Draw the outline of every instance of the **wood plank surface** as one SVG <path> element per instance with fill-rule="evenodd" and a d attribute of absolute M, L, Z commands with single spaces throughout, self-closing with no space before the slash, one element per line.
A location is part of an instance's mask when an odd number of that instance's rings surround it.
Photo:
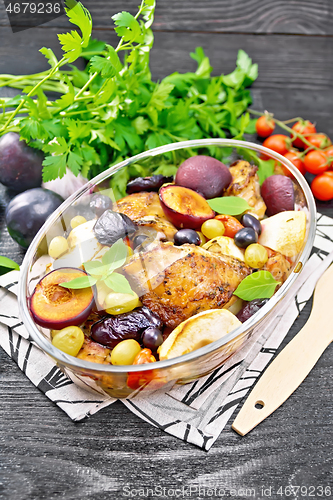
<path fill-rule="evenodd" d="M 82 422 L 74 423 L 30 383 L 10 358 L 0 348 L 0 500 L 58 500 L 139 498 L 139 488 L 144 488 L 145 498 L 170 498 L 175 490 L 184 487 L 183 498 L 270 498 L 276 500 L 287 498 L 331 498 L 325 492 L 325 487 L 333 487 L 333 458 L 332 445 L 333 393 L 332 350 L 330 346 L 305 381 L 282 407 L 244 438 L 231 431 L 232 418 L 208 454 L 181 441 L 140 420 L 118 402 Z M 176 1 L 158 0 L 154 25 L 155 42 L 151 57 L 153 79 L 160 79 L 174 71 L 195 70 L 195 64 L 188 54 L 198 46 L 203 46 L 214 68 L 214 74 L 231 71 L 234 67 L 237 51 L 242 47 L 259 65 L 259 78 L 252 87 L 253 107 L 260 110 L 268 109 L 282 120 L 299 115 L 316 122 L 319 129 L 333 137 L 332 65 L 333 41 L 332 4 L 331 0 L 226 0 Z M 37 50 L 46 44 L 60 54 L 56 33 L 68 29 L 66 18 L 59 18 L 48 25 L 14 34 L 9 27 L 2 0 L 0 2 L 0 73 L 26 73 L 47 69 L 46 60 Z M 85 5 L 92 10 L 95 28 L 94 36 L 114 44 L 116 37 L 109 28 L 111 15 L 125 9 L 134 13 L 139 0 L 85 0 Z M 12 195 L 0 186 L 0 255 L 6 255 L 21 263 L 24 253 L 11 239 L 5 228 L 5 208 Z M 293 337 L 305 323 L 312 304 L 307 304 L 289 333 L 283 345 Z M 333 217 L 333 202 L 316 204 L 321 212 Z M 303 494 L 289 496 L 289 485 L 303 486 Z M 216 488 L 221 491 L 208 495 L 209 488 Z M 320 495 L 320 485 L 325 493 Z"/>
<path fill-rule="evenodd" d="M 205 31 L 221 33 L 226 32 L 308 34 L 333 35 L 332 19 L 333 15 L 333 6 L 330 0 L 267 0 L 181 0 L 157 0 L 154 29 L 160 31 L 192 31 L 201 32 Z M 124 9 L 135 15 L 139 0 L 117 0 L 113 1 L 97 0 L 84 0 L 83 3 L 91 13 L 95 27 L 107 29 L 113 26 L 111 16 Z M 8 18 L 3 0 L 0 0 L 0 25 L 8 25 Z M 66 17 L 62 16 L 49 23 L 48 25 L 66 27 L 71 26 Z"/>

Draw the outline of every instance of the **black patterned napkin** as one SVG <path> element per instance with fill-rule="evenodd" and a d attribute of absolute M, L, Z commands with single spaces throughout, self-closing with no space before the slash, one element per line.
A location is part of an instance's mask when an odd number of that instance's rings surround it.
<path fill-rule="evenodd" d="M 218 437 L 235 410 L 272 358 L 305 304 L 311 298 L 315 285 L 322 274 L 333 261 L 333 218 L 317 214 L 317 228 L 313 251 L 300 276 L 281 303 L 277 306 L 275 312 L 255 329 L 250 341 L 237 353 L 210 374 L 192 383 L 181 386 L 168 386 L 148 394 L 141 392 L 128 399 L 120 400 L 130 410 L 147 422 L 174 436 L 208 451 Z M 0 277 L 0 345 L 38 389 L 67 413 L 72 420 L 80 420 L 113 403 L 116 400 L 105 394 L 91 392 L 86 389 L 83 381 L 81 387 L 73 383 L 31 340 L 28 333 L 19 318 L 16 295 L 19 272 L 13 271 Z"/>

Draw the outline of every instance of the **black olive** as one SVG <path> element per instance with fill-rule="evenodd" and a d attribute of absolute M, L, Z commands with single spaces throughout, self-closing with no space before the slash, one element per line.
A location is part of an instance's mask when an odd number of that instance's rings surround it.
<path fill-rule="evenodd" d="M 246 227 L 241 229 L 236 233 L 234 237 L 234 241 L 237 246 L 241 248 L 245 248 L 251 244 L 256 243 L 257 243 L 258 239 L 258 235 L 256 231 L 252 228 Z"/>
<path fill-rule="evenodd" d="M 246 303 L 240 311 L 236 315 L 239 320 L 243 323 L 259 310 L 262 307 L 267 303 L 269 299 L 265 298 L 267 299 L 255 299 L 251 301 Z"/>
<path fill-rule="evenodd" d="M 128 217 L 124 214 L 111 211 L 113 210 L 106 210 L 99 218 L 96 222 L 93 230 L 95 235 L 97 239 L 102 245 L 106 245 L 110 246 L 114 244 L 117 240 L 122 239 L 128 236 L 133 234 L 137 229 L 137 225 Z"/>
<path fill-rule="evenodd" d="M 148 236 L 145 234 L 138 234 L 133 240 L 133 248 L 135 248 L 139 246 L 146 240 L 147 240 Z"/>
<path fill-rule="evenodd" d="M 188 243 L 189 244 L 200 245 L 201 242 L 200 237 L 196 231 L 192 229 L 182 229 L 178 231 L 177 231 L 175 235 L 174 236 L 174 243 L 177 247 L 178 246 Z"/>
<path fill-rule="evenodd" d="M 174 181 L 172 176 L 167 177 L 160 174 L 159 175 L 155 175 L 148 177 L 139 177 L 127 183 L 126 193 L 130 194 L 143 191 L 150 192 L 152 191 L 157 192 L 162 185 L 169 182 Z"/>
<path fill-rule="evenodd" d="M 244 214 L 241 220 L 241 222 L 243 226 L 248 227 L 254 229 L 257 233 L 259 236 L 261 233 L 262 229 L 260 221 L 255 217 L 250 214 Z"/>
<path fill-rule="evenodd" d="M 97 193 L 92 196 L 90 203 L 90 208 L 98 217 L 102 215 L 106 210 L 111 209 L 112 209 L 112 201 L 108 196 L 98 193 Z"/>
<path fill-rule="evenodd" d="M 148 327 L 144 332 L 142 336 L 142 341 L 145 347 L 152 350 L 153 351 L 157 349 L 163 342 L 163 336 L 161 331 L 155 327 Z"/>

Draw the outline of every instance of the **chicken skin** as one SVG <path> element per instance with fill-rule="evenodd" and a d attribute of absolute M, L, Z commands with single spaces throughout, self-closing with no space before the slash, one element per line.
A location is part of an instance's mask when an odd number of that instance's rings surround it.
<path fill-rule="evenodd" d="M 237 259 L 224 259 L 195 245 L 186 244 L 178 247 L 168 243 L 163 243 L 145 252 L 133 256 L 124 268 L 125 275 L 130 282 L 133 289 L 140 297 L 141 302 L 150 309 L 159 315 L 166 326 L 174 328 L 183 321 L 204 310 L 222 308 L 229 302 L 234 291 L 242 280 L 251 272 L 250 268 Z"/>
<path fill-rule="evenodd" d="M 260 187 L 257 172 L 258 167 L 251 165 L 246 161 L 238 161 L 238 162 L 229 169 L 232 176 L 232 181 L 225 193 L 224 196 L 237 196 L 246 200 L 251 208 L 252 209 L 247 211 L 261 219 L 263 218 L 266 210 L 266 206 L 260 194 Z"/>
<path fill-rule="evenodd" d="M 145 226 L 158 233 L 158 239 L 172 241 L 177 230 L 173 224 L 167 220 L 165 216 L 159 200 L 158 194 L 154 192 L 138 192 L 127 196 L 117 201 L 117 205 L 112 210 L 125 214 L 139 226 Z"/>

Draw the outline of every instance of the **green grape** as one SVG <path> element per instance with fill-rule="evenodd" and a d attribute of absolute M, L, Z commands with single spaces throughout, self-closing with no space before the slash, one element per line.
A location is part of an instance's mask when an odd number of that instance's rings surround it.
<path fill-rule="evenodd" d="M 79 327 L 75 326 L 70 326 L 56 332 L 53 336 L 52 343 L 55 347 L 69 355 L 76 356 L 79 352 L 83 344 L 84 340 L 84 335 L 82 331 Z"/>
<path fill-rule="evenodd" d="M 80 225 L 85 223 L 88 221 L 85 218 L 85 217 L 78 215 L 71 219 L 70 224 L 72 229 L 74 229 Z"/>
<path fill-rule="evenodd" d="M 216 219 L 209 219 L 203 223 L 201 227 L 201 231 L 206 238 L 211 239 L 212 239 L 216 237 L 223 236 L 225 229 L 224 224 L 220 221 Z"/>
<path fill-rule="evenodd" d="M 118 343 L 114 348 L 111 353 L 111 363 L 114 365 L 129 365 L 133 364 L 134 360 L 137 355 L 141 350 L 141 347 L 139 343 L 133 339 L 127 339 Z"/>
<path fill-rule="evenodd" d="M 250 245 L 246 248 L 244 258 L 247 265 L 253 268 L 255 268 L 259 269 L 263 267 L 267 261 L 268 259 L 268 253 L 265 247 L 259 244 L 255 243 Z"/>
<path fill-rule="evenodd" d="M 204 245 L 207 241 L 206 237 L 204 236 L 202 232 L 198 231 L 197 232 L 198 236 L 199 234 L 200 240 L 200 246 Z"/>
<path fill-rule="evenodd" d="M 104 306 L 107 313 L 114 315 L 130 312 L 141 304 L 139 298 L 137 294 L 131 295 L 133 294 L 128 294 L 112 292 L 105 297 L 104 302 Z"/>
<path fill-rule="evenodd" d="M 69 247 L 67 240 L 67 239 L 62 236 L 55 236 L 51 241 L 49 245 L 48 252 L 50 256 L 54 259 L 56 259 L 68 251 Z"/>

